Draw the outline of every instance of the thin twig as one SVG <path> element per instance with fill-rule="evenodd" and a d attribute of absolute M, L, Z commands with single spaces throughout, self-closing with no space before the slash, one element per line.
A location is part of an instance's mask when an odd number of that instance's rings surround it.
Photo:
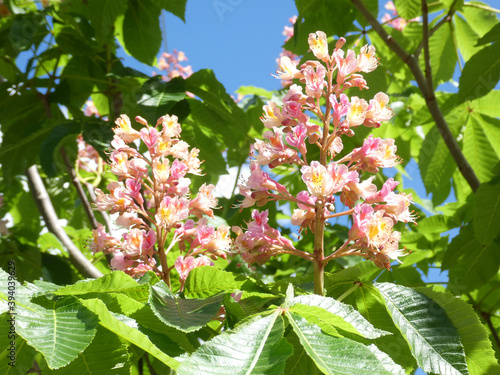
<path fill-rule="evenodd" d="M 373 15 L 370 13 L 361 0 L 350 0 L 356 7 L 390 49 L 409 67 L 426 102 L 428 108 L 444 141 L 456 163 L 461 173 L 466 180 L 473 191 L 476 192 L 480 184 L 480 182 L 472 168 L 464 156 L 443 115 L 433 91 L 429 89 L 425 78 L 419 65 L 418 60 L 415 56 L 410 54 L 391 37 L 383 28 Z"/>
<path fill-rule="evenodd" d="M 494 8 L 484 5 L 476 3 L 466 2 L 468 3 L 464 3 L 463 6 L 473 7 L 484 10 L 499 14 L 500 14 L 500 10 L 495 8 Z"/>
<path fill-rule="evenodd" d="M 49 231 L 55 235 L 67 249 L 69 254 L 69 260 L 84 277 L 88 277 L 97 278 L 103 275 L 81 252 L 71 240 L 60 224 L 56 213 L 44 184 L 40 176 L 36 165 L 33 165 L 26 170 L 29 186 L 35 201 L 46 225 Z"/>

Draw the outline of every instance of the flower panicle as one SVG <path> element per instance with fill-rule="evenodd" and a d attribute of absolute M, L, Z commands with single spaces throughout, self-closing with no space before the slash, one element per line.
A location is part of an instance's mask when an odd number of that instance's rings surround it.
<path fill-rule="evenodd" d="M 288 88 L 280 103 L 271 100 L 263 106 L 263 114 L 260 119 L 266 129 L 262 139 L 256 140 L 252 148 L 249 177 L 238 186 L 244 198 L 239 207 L 244 208 L 255 206 L 261 207 L 269 202 L 288 201 L 297 206 L 291 215 L 291 223 L 304 231 L 308 229 L 315 233 L 318 225 L 325 225 L 329 219 L 344 215 L 352 215 L 353 223 L 347 242 L 335 252 L 326 257 L 327 260 L 346 255 L 357 255 L 373 261 L 381 268 L 390 268 L 390 263 L 405 254 L 398 247 L 401 234 L 393 229 L 397 222 L 409 223 L 415 221 L 416 217 L 409 209 L 412 199 L 411 194 L 393 192 L 398 183 L 389 178 L 380 190 L 373 182 L 374 176 L 362 179 L 368 173 L 377 173 L 384 168 L 391 168 L 403 162 L 398 156 L 394 139 L 383 139 L 370 136 L 364 140 L 362 146 L 349 151 L 344 149 L 344 137 L 353 137 L 358 127 L 379 128 L 382 123 L 390 120 L 394 114 L 389 103 L 389 96 L 381 91 L 371 99 L 366 100 L 357 96 L 348 96 L 348 91 L 356 87 L 360 90 L 369 88 L 362 74 L 373 72 L 379 64 L 375 47 L 368 45 L 362 46 L 358 53 L 350 49 L 344 50 L 345 39 L 341 37 L 330 51 L 327 35 L 321 31 L 309 35 L 308 41 L 310 50 L 316 59 L 304 62 L 302 66 L 285 54 L 281 57 L 275 77 L 287 83 Z M 267 224 L 267 210 L 260 214 L 256 209 L 246 230 L 239 227 L 232 228 L 237 237 L 232 248 L 247 261 L 262 264 L 273 256 L 286 252 L 304 255 Z M 294 197 L 286 188 L 268 174 L 271 169 L 286 165 L 299 174 L 306 188 Z M 312 145 L 319 147 L 320 160 L 308 160 Z M 335 212 L 338 198 L 348 209 L 342 212 Z"/>
<path fill-rule="evenodd" d="M 118 181 L 110 182 L 107 186 L 107 193 L 96 187 L 95 209 L 117 214 L 116 223 L 125 231 L 120 238 L 107 234 L 102 225 L 93 231 L 93 237 L 90 243 L 91 251 L 112 254 L 111 265 L 113 269 L 121 270 L 133 276 L 140 276 L 151 270 L 165 279 L 172 268 L 176 269 L 180 276 L 182 285 L 190 270 L 197 266 L 214 264 L 205 259 L 225 258 L 232 243 L 228 226 L 212 227 L 206 219 L 214 217 L 214 210 L 218 208 L 218 201 L 214 194 L 215 185 L 203 184 L 195 195 L 190 190 L 191 181 L 189 175 L 202 175 L 201 161 L 198 157 L 200 151 L 181 139 L 181 127 L 176 116 L 166 115 L 159 118 L 154 126 L 150 125 L 147 120 L 139 116 L 134 119 L 138 125 L 134 126 L 127 115 L 122 114 L 115 122 L 114 137 L 108 162 L 111 172 L 118 177 Z M 182 252 L 175 263 L 169 267 L 166 263 L 166 254 L 175 248 Z M 148 152 L 142 153 L 138 152 L 140 143 L 144 145 Z"/>

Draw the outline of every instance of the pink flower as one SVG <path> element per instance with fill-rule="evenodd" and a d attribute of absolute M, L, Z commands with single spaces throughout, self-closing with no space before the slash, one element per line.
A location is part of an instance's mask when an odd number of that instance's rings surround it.
<path fill-rule="evenodd" d="M 191 270 L 200 266 L 213 266 L 214 264 L 210 259 L 204 256 L 201 256 L 197 258 L 190 256 L 184 258 L 181 254 L 176 260 L 174 264 L 175 268 L 179 274 L 181 283 L 181 290 L 183 289 L 184 283 Z"/>
<path fill-rule="evenodd" d="M 349 49 L 345 58 L 344 57 L 344 51 L 340 49 L 336 49 L 333 54 L 334 59 L 338 68 L 338 71 L 336 81 L 338 85 L 342 84 L 347 76 L 355 72 L 358 66 L 358 62 L 357 61 L 355 52 Z"/>
<path fill-rule="evenodd" d="M 312 66 L 308 65 L 303 71 L 305 79 L 306 85 L 306 94 L 311 97 L 320 98 L 323 93 L 323 89 L 326 85 L 325 77 L 326 73 L 326 68 L 322 65 L 317 65 L 315 71 Z"/>
<path fill-rule="evenodd" d="M 139 132 L 132 128 L 130 120 L 127 115 L 122 115 L 116 119 L 115 123 L 118 127 L 113 128 L 114 133 L 122 139 L 125 143 L 129 143 L 141 137 L 141 135 Z"/>
<path fill-rule="evenodd" d="M 269 141 L 265 142 L 261 140 L 256 140 L 254 147 L 259 153 L 254 157 L 260 165 L 269 165 L 270 168 L 273 168 L 284 163 L 292 162 L 298 159 L 296 151 L 285 146 L 282 139 L 283 133 L 281 129 L 274 127 L 272 131 L 266 131 L 262 136 Z"/>
<path fill-rule="evenodd" d="M 365 139 L 362 147 L 354 149 L 351 154 L 351 162 L 356 162 L 358 167 L 363 170 L 373 173 L 377 173 L 380 168 L 390 168 L 400 163 L 399 157 L 395 154 L 397 148 L 394 144 L 394 139 L 385 139 L 375 138 L 371 135 L 366 139 Z"/>
<path fill-rule="evenodd" d="M 366 45 L 361 48 L 361 49 L 357 59 L 357 71 L 367 73 L 371 72 L 377 68 L 379 62 L 375 55 L 375 47 Z"/>
<path fill-rule="evenodd" d="M 263 106 L 264 114 L 260 119 L 263 123 L 266 128 L 280 127 L 284 119 L 280 112 L 280 108 L 273 102 L 269 101 L 266 105 Z"/>
<path fill-rule="evenodd" d="M 209 216 L 214 217 L 212 208 L 216 208 L 218 200 L 213 194 L 215 187 L 213 184 L 206 185 L 205 182 L 199 189 L 198 194 L 195 199 L 191 200 L 189 204 L 190 212 L 192 214 L 199 218 L 201 218 L 204 214 Z"/>
<path fill-rule="evenodd" d="M 158 211 L 155 216 L 156 220 L 158 224 L 169 229 L 175 226 L 179 221 L 184 220 L 188 217 L 189 213 L 189 201 L 185 198 L 165 196 L 161 202 Z"/>
<path fill-rule="evenodd" d="M 276 73 L 276 77 L 283 80 L 289 80 L 294 78 L 298 78 L 302 77 L 302 72 L 296 68 L 297 64 L 291 60 L 289 56 L 281 56 L 279 63 L 279 67 Z"/>
<path fill-rule="evenodd" d="M 364 121 L 366 116 L 366 112 L 368 108 L 368 103 L 363 99 L 353 96 L 351 99 L 347 116 L 347 120 L 350 127 L 355 126 L 361 125 Z"/>
<path fill-rule="evenodd" d="M 156 181 L 163 184 L 167 182 L 169 180 L 170 176 L 170 164 L 168 159 L 163 157 L 153 158 L 152 170 L 153 168 L 153 175 Z"/>
<path fill-rule="evenodd" d="M 305 183 L 310 194 L 315 197 L 323 197 L 331 195 L 333 191 L 334 187 L 334 182 L 332 177 L 327 168 L 323 165 L 317 161 L 313 161 L 309 166 L 303 166 L 300 170 L 302 174 L 302 179 Z"/>
<path fill-rule="evenodd" d="M 112 252 L 117 249 L 121 248 L 121 242 L 114 237 L 107 234 L 103 225 L 99 223 L 97 229 L 92 229 L 92 240 L 89 245 L 90 250 L 94 253 L 103 251 L 103 253 L 108 254 Z"/>
<path fill-rule="evenodd" d="M 370 100 L 368 109 L 367 109 L 365 118 L 364 125 L 368 127 L 380 127 L 381 122 L 390 120 L 393 115 L 393 112 L 387 105 L 389 101 L 389 97 L 385 94 L 379 91 L 372 100 Z"/>
<path fill-rule="evenodd" d="M 316 31 L 318 32 L 309 34 L 308 40 L 309 46 L 315 57 L 325 62 L 329 61 L 329 56 L 327 38 L 326 34 L 322 31 Z"/>
<path fill-rule="evenodd" d="M 178 117 L 174 115 L 170 116 L 166 115 L 161 117 L 157 120 L 157 125 L 162 124 L 162 137 L 169 139 L 172 138 L 178 138 L 181 132 L 181 127 L 179 123 L 178 122 Z"/>
<path fill-rule="evenodd" d="M 148 148 L 149 152 L 154 152 L 155 147 L 157 142 L 160 137 L 160 134 L 156 128 L 150 127 L 143 127 L 140 132 L 141 140 L 145 143 Z"/>

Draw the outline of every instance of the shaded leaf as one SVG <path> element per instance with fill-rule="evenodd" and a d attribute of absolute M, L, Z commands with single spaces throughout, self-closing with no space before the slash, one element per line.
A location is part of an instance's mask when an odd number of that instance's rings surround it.
<path fill-rule="evenodd" d="M 125 12 L 127 5 L 127 0 L 89 0 L 87 4 L 88 8 L 88 16 L 91 24 L 95 31 L 95 35 L 96 39 L 104 43 L 109 42 L 109 39 L 113 32 L 114 23 L 118 15 L 122 14 Z"/>
<path fill-rule="evenodd" d="M 406 338 L 419 365 L 424 371 L 446 375 L 451 374 L 468 374 L 464 351 L 457 331 L 442 308 L 436 305 L 427 297 L 409 288 L 390 283 L 377 283 L 376 286 L 385 300 L 387 308 L 391 315 L 394 322 Z"/>
<path fill-rule="evenodd" d="M 254 281 L 247 277 L 239 274 L 236 274 L 221 270 L 215 267 L 203 266 L 194 269 L 190 272 L 186 280 L 184 290 L 184 295 L 188 298 L 202 298 L 212 296 L 221 292 L 225 292 L 228 293 L 240 290 L 247 291 L 261 291 L 265 292 L 265 290 L 257 285 Z"/>
<path fill-rule="evenodd" d="M 82 375 L 104 375 L 112 373 L 114 375 L 126 375 L 130 374 L 130 366 L 129 357 L 126 345 L 116 335 L 101 327 L 98 327 L 96 335 L 92 344 L 75 360 L 67 366 L 57 370 L 51 370 L 47 368 L 42 368 L 43 374 L 56 375 L 71 375 L 75 374 Z"/>
<path fill-rule="evenodd" d="M 151 287 L 149 302 L 153 311 L 158 318 L 166 324 L 184 332 L 190 332 L 198 330 L 210 322 L 219 310 L 224 296 L 223 294 L 218 294 L 205 299 L 184 299 L 174 296 L 168 287 L 163 281 Z"/>
<path fill-rule="evenodd" d="M 179 364 L 175 359 L 167 355 L 155 346 L 147 336 L 135 328 L 133 328 L 124 322 L 120 320 L 108 310 L 103 302 L 97 299 L 91 299 L 87 300 L 83 300 L 81 303 L 95 313 L 98 317 L 100 325 L 117 335 L 126 342 L 133 344 L 149 353 L 171 368 L 176 369 Z M 129 324 L 135 322 L 131 319 Z"/>
<path fill-rule="evenodd" d="M 185 22 L 185 13 L 187 0 L 152 0 L 152 3 L 161 8 L 175 15 Z"/>
<path fill-rule="evenodd" d="M 497 84 L 500 78 L 500 43 L 495 43 L 479 51 L 466 62 L 459 80 L 458 104 L 469 100 L 473 100 L 488 94 Z"/>
<path fill-rule="evenodd" d="M 474 231 L 471 225 L 467 225 L 461 229 L 460 233 L 451 241 L 445 254 L 443 260 L 442 268 L 450 270 L 448 287 L 453 293 L 462 294 L 466 293 L 480 286 L 489 280 L 492 276 L 498 272 L 500 261 L 500 249 L 498 243 L 493 242 L 486 246 L 482 245 L 474 235 Z"/>
<path fill-rule="evenodd" d="M 0 372 L 5 375 L 12 375 L 16 374 L 21 375 L 25 375 L 32 366 L 36 351 L 20 336 L 15 333 L 15 318 L 13 318 L 7 313 L 0 315 L 0 341 L 0 348 Z M 14 323 L 11 327 L 12 320 Z"/>
<path fill-rule="evenodd" d="M 123 39 L 127 52 L 139 61 L 149 65 L 152 65 L 156 55 L 160 49 L 162 36 L 160 25 L 159 23 L 160 9 L 149 0 L 130 0 L 128 8 L 123 19 Z"/>
<path fill-rule="evenodd" d="M 437 30 L 429 39 L 429 50 L 434 87 L 437 87 L 439 83 L 449 81 L 453 76 L 453 75 L 457 61 L 457 56 L 455 52 L 452 34 L 449 25 L 447 24 Z M 411 1 L 405 2 L 403 3 L 410 3 Z"/>

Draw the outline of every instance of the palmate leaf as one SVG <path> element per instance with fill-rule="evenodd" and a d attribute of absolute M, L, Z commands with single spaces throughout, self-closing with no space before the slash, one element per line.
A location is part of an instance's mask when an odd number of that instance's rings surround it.
<path fill-rule="evenodd" d="M 409 20 L 416 17 L 422 13 L 420 0 L 395 0 L 395 4 L 398 14 L 405 19 Z"/>
<path fill-rule="evenodd" d="M 44 355 L 49 367 L 55 369 L 66 365 L 76 358 L 92 341 L 96 332 L 97 320 L 94 314 L 86 308 L 74 297 L 67 297 L 61 300 L 45 302 L 46 308 L 30 303 L 24 304 L 16 309 L 16 331 L 22 337 L 33 347 Z"/>
<path fill-rule="evenodd" d="M 206 375 L 213 374 L 243 375 L 258 374 L 278 375 L 283 373 L 286 359 L 292 354 L 292 347 L 283 337 L 284 328 L 282 316 L 277 311 L 265 317 L 258 316 L 238 326 L 233 332 L 225 332 L 202 345 L 199 349 L 190 356 L 184 359 L 176 372 L 180 375 L 202 374 Z"/>
<path fill-rule="evenodd" d="M 429 49 L 430 59 L 432 66 L 432 76 L 435 88 L 440 84 L 439 83 L 448 81 L 452 78 L 457 60 L 457 56 L 454 49 L 453 39 L 450 27 L 446 24 L 445 27 L 440 27 L 431 37 L 429 41 Z"/>
<path fill-rule="evenodd" d="M 419 292 L 426 295 L 441 306 L 457 329 L 464 347 L 467 361 L 468 369 L 471 375 L 487 375 L 500 373 L 500 366 L 496 359 L 492 346 L 485 328 L 481 323 L 477 315 L 470 304 L 448 293 L 438 292 L 428 288 L 414 288 Z"/>
<path fill-rule="evenodd" d="M 52 370 L 48 368 L 42 368 L 43 374 L 54 375 L 71 375 L 75 374 L 82 375 L 106 375 L 111 373 L 114 375 L 126 375 L 130 374 L 130 362 L 128 362 L 129 357 L 126 345 L 115 335 L 102 327 L 98 327 L 96 335 L 92 344 L 87 347 L 83 353 L 75 360 L 68 365 L 62 368 L 56 370 Z"/>
<path fill-rule="evenodd" d="M 286 315 L 291 326 L 298 337 L 307 354 L 311 357 L 321 371 L 326 374 L 353 374 L 362 375 L 385 374 L 404 374 L 404 370 L 398 365 L 392 361 L 388 355 L 382 352 L 373 345 L 366 346 L 356 341 L 341 337 L 335 337 L 324 334 L 319 326 L 310 323 L 299 315 L 288 311 Z"/>
<path fill-rule="evenodd" d="M 294 311 L 300 315 L 302 311 L 314 314 L 317 318 L 345 331 L 354 333 L 370 339 L 378 338 L 389 333 L 376 328 L 369 322 L 356 310 L 351 306 L 329 297 L 325 297 L 317 295 L 301 295 L 293 298 L 290 304 L 290 311 Z"/>
<path fill-rule="evenodd" d="M 151 308 L 157 317 L 166 324 L 184 332 L 193 332 L 203 327 L 211 321 L 220 308 L 224 297 L 223 293 L 212 296 L 205 299 L 184 299 L 174 296 L 168 287 L 163 281 L 155 285 L 151 288 L 149 301 Z"/>
<path fill-rule="evenodd" d="M 108 38 L 112 35 L 113 27 L 117 16 L 124 13 L 127 7 L 127 0 L 88 0 L 88 7 L 89 9 L 88 14 L 89 20 L 95 31 L 95 36 L 97 40 L 104 43 L 109 42 Z"/>
<path fill-rule="evenodd" d="M 462 375 L 469 374 L 462 344 L 458 333 L 443 309 L 426 296 L 412 289 L 391 283 L 377 283 L 376 286 L 385 300 L 387 308 L 391 315 L 394 322 L 406 338 L 419 365 L 424 371 L 446 375 Z"/>
<path fill-rule="evenodd" d="M 126 342 L 133 344 L 149 353 L 171 368 L 176 369 L 179 364 L 175 359 L 169 356 L 156 347 L 147 336 L 138 330 L 130 326 L 117 318 L 114 314 L 109 311 L 104 303 L 98 299 L 91 299 L 81 301 L 84 306 L 85 306 L 97 315 L 99 320 L 99 324 L 115 334 Z M 129 319 L 130 323 L 135 322 L 133 319 Z"/>

